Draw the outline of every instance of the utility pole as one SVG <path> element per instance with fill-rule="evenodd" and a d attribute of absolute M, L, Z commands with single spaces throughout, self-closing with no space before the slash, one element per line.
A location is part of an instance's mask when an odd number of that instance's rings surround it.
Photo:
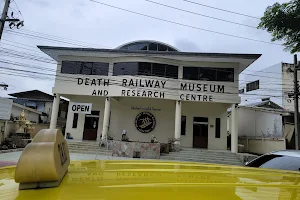
<path fill-rule="evenodd" d="M 17 22 L 21 20 L 12 18 L 6 18 L 9 16 L 7 15 L 10 3 L 10 0 L 5 0 L 4 9 L 3 7 L 2 15 L 0 21 L 0 41 L 1 39 L 5 23 L 6 22 Z M 17 27 L 21 25 L 23 26 L 23 21 L 17 25 Z"/>
<path fill-rule="evenodd" d="M 298 98 L 299 94 L 298 83 L 297 72 L 298 74 L 299 67 L 297 59 L 297 55 L 295 53 L 294 58 L 294 114 L 295 132 L 295 149 L 298 150 L 299 150 L 299 115 Z"/>

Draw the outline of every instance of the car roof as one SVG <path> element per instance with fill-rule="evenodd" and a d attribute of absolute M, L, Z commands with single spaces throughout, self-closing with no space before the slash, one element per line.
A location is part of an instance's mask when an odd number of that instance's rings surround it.
<path fill-rule="evenodd" d="M 285 151 L 281 150 L 283 151 L 275 151 L 270 153 L 276 155 L 288 156 L 300 158 L 300 150 L 283 150 Z"/>

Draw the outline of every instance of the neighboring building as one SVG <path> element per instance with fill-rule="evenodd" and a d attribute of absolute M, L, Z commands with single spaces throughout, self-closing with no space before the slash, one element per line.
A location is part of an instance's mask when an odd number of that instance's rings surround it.
<path fill-rule="evenodd" d="M 3 140 L 5 136 L 4 133 L 5 133 L 6 123 L 7 120 L 10 120 L 12 107 L 13 101 L 9 99 L 0 97 L 0 145 Z"/>
<path fill-rule="evenodd" d="M 275 103 L 267 99 L 263 100 L 263 101 L 246 105 L 246 106 L 238 105 L 238 119 L 239 144 L 243 144 L 245 148 L 244 150 L 253 153 L 257 153 L 262 154 L 277 150 L 285 150 L 291 141 L 291 134 L 286 134 L 285 127 L 290 125 L 283 120 L 287 117 L 290 117 L 290 113 Z M 229 110 L 228 120 L 230 121 L 231 115 Z M 229 127 L 228 131 L 231 132 L 230 127 Z"/>
<path fill-rule="evenodd" d="M 167 143 L 169 138 L 177 138 L 181 146 L 214 149 L 227 149 L 227 109 L 232 106 L 235 114 L 235 105 L 241 102 L 238 93 L 238 78 L 240 73 L 262 55 L 258 54 L 195 53 L 182 52 L 171 46 L 160 42 L 148 41 L 138 41 L 123 45 L 115 49 L 97 49 L 38 46 L 42 51 L 57 61 L 57 72 L 53 92 L 57 96 L 54 100 L 52 118 L 50 127 L 55 127 L 58 104 L 57 98 L 61 96 L 70 99 L 70 107 L 67 118 L 66 133 L 70 133 L 74 139 L 82 140 L 100 140 L 101 135 L 103 139 L 108 135 L 115 136 L 116 140 L 121 140 L 121 132 L 125 129 L 130 140 L 134 141 L 149 142 L 154 134 L 160 143 Z M 237 153 L 237 124 L 234 120 L 232 151 Z"/>
<path fill-rule="evenodd" d="M 50 121 L 51 115 L 54 96 L 43 92 L 38 90 L 30 90 L 32 91 L 27 91 L 23 92 L 8 94 L 11 96 L 16 98 L 11 99 L 16 103 L 35 110 L 42 113 L 40 119 L 36 122 L 49 123 Z M 59 122 L 58 122 L 60 126 L 65 124 L 66 122 L 67 113 L 68 107 L 68 101 L 61 99 L 60 105 L 59 108 L 59 119 L 58 117 Z M 13 116 L 15 117 L 19 116 L 17 115 L 18 116 Z"/>
<path fill-rule="evenodd" d="M 294 65 L 286 63 L 280 63 L 275 65 L 268 67 L 264 69 L 250 74 L 250 73 L 246 74 L 240 88 L 239 92 L 242 100 L 241 105 L 246 105 L 252 103 L 258 102 L 262 99 L 270 97 L 270 100 L 274 102 L 279 105 L 285 109 L 294 112 L 294 103 L 293 99 L 288 97 L 288 93 L 293 92 L 293 87 L 294 83 L 293 73 Z"/>

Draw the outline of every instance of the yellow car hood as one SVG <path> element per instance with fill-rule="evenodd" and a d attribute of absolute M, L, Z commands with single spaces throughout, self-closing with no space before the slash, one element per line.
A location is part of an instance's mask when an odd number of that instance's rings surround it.
<path fill-rule="evenodd" d="M 54 200 L 58 199 L 62 200 L 87 199 L 119 199 L 123 200 L 128 199 L 138 199 L 142 200 L 149 199 L 153 200 L 164 199 L 196 199 L 200 200 L 205 199 L 269 199 L 300 199 L 300 173 L 296 172 L 273 170 L 209 164 L 204 164 L 188 162 L 162 162 L 145 160 L 131 161 L 127 160 L 103 161 L 72 161 L 67 174 L 59 187 L 55 188 L 32 190 L 18 190 L 18 185 L 14 180 L 14 176 L 15 166 L 0 168 L 0 199 L 35 200 L 40 200 L 49 199 Z"/>

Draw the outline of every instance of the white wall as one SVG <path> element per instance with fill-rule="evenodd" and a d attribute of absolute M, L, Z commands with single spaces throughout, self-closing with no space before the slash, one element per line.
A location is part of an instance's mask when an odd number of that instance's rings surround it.
<path fill-rule="evenodd" d="M 239 105 L 245 105 L 258 102 L 263 98 L 266 98 L 272 95 L 271 100 L 272 101 L 281 106 L 282 106 L 282 76 L 283 78 L 282 71 L 282 63 L 280 63 L 266 68 L 262 70 L 255 72 L 245 72 L 246 75 L 244 75 L 244 80 L 242 80 L 240 89 L 244 88 L 245 93 L 240 95 L 241 97 L 241 104 Z M 259 80 L 260 84 L 260 88 L 258 90 L 254 90 L 249 92 L 246 92 L 246 83 L 247 83 L 258 80 Z"/>
<path fill-rule="evenodd" d="M 278 113 L 273 113 L 264 111 L 260 111 L 259 109 L 255 110 L 255 109 L 239 107 L 239 136 L 261 137 L 264 135 L 264 137 L 275 137 L 279 138 L 283 137 L 283 131 L 282 116 Z"/>
<path fill-rule="evenodd" d="M 137 141 L 150 142 L 152 134 L 156 136 L 159 142 L 167 143 L 169 138 L 174 138 L 175 116 L 175 101 L 167 100 L 128 98 L 119 98 L 118 101 L 111 99 L 111 117 L 109 133 L 110 135 L 114 135 L 116 140 L 121 140 L 121 132 L 123 129 L 127 130 L 129 139 L 132 141 Z M 228 104 L 207 103 L 183 102 L 182 107 L 182 115 L 187 117 L 186 128 L 186 135 L 181 135 L 181 146 L 192 147 L 193 143 L 193 117 L 209 117 L 208 142 L 208 149 L 226 149 L 227 145 L 226 112 Z M 156 127 L 151 133 L 140 133 L 135 126 L 135 119 L 139 112 L 143 112 L 140 110 L 133 110 L 131 106 L 145 108 L 149 107 L 157 109 L 156 111 L 149 111 L 156 117 Z M 77 102 L 93 103 L 93 110 L 99 110 L 100 112 L 98 131 L 97 138 L 99 139 L 102 129 L 104 109 L 104 97 L 78 97 L 74 98 L 70 98 L 70 101 Z M 67 121 L 66 132 L 71 134 L 74 139 L 82 140 L 83 136 L 83 130 L 85 118 L 85 114 L 79 114 L 77 129 L 72 128 L 73 118 L 73 114 L 69 111 Z M 215 118 L 221 118 L 221 138 L 215 138 Z"/>
<path fill-rule="evenodd" d="M 278 140 L 264 139 L 248 139 L 248 142 L 245 138 L 244 140 L 239 140 L 239 144 L 245 145 L 244 146 L 245 151 L 253 153 L 262 154 L 269 153 L 273 151 L 282 150 L 286 150 L 286 146 L 285 139 Z"/>
<path fill-rule="evenodd" d="M 51 118 L 52 108 L 53 102 L 45 102 L 45 110 L 44 111 L 47 115 L 48 113 L 48 117 L 47 121 L 50 122 Z"/>

